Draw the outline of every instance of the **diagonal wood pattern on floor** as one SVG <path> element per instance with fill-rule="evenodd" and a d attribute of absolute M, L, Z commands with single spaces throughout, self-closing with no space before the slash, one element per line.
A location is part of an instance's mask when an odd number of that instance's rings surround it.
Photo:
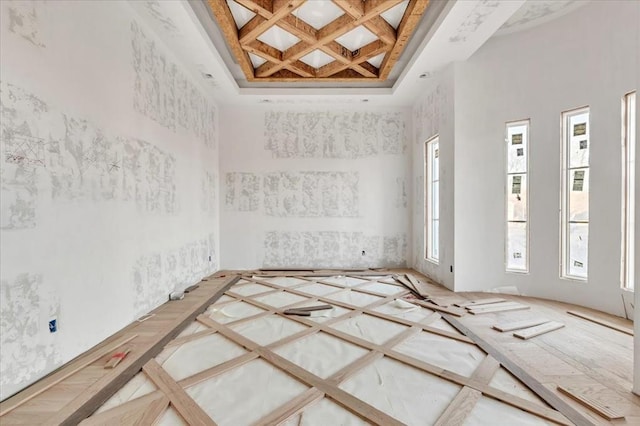
<path fill-rule="evenodd" d="M 472 330 L 484 349 L 487 344 L 529 372 L 529 386 L 559 399 L 570 420 L 513 377 L 496 358 L 480 349 L 474 341 L 449 325 L 440 313 L 423 306 L 396 303 L 411 293 L 392 278 L 395 271 L 341 274 L 337 272 L 245 273 L 241 279 L 211 278 L 182 301 L 168 303 L 157 309 L 153 318 L 124 330 L 90 358 L 96 360 L 45 391 L 19 406 L 21 394 L 2 403 L 3 424 L 68 423 L 78 422 L 103 405 L 81 424 L 319 424 L 318 420 L 351 424 L 419 424 L 485 424 L 497 415 L 532 424 L 600 424 L 608 421 L 555 391 L 557 385 L 587 389 L 590 398 L 612 405 L 625 414 L 628 425 L 640 418 L 638 399 L 630 393 L 630 376 L 624 382 L 624 364 L 607 371 L 602 357 L 594 356 L 595 363 L 572 354 L 566 341 L 574 342 L 590 333 L 613 343 L 606 352 L 610 363 L 630 363 L 632 337 L 564 314 L 562 304 L 509 296 L 503 298 L 531 305 L 552 320 L 561 317 L 567 328 L 525 342 L 490 328 L 494 323 L 531 318 L 532 312 L 501 312 L 478 316 L 468 315 L 450 322 Z M 104 362 L 126 335 L 135 355 L 113 370 L 118 376 L 108 392 L 103 390 L 101 399 L 94 397 L 107 382 Z M 460 302 L 463 298 L 412 272 L 441 304 Z M 284 315 L 284 310 L 320 304 L 332 305 L 333 309 L 311 316 Z M 136 349 L 152 340 L 147 356 L 136 363 Z M 243 401 L 262 400 L 261 408 L 246 410 Z M 394 388 L 393 377 L 407 377 L 400 388 Z M 269 389 L 261 388 L 260 376 L 268 377 Z M 405 404 L 414 406 L 409 410 L 397 408 Z M 164 339 L 153 331 L 163 329 Z M 233 398 L 234 388 L 242 396 Z M 569 328 L 575 337 L 567 339 Z M 471 300 L 488 296 L 472 295 Z"/>

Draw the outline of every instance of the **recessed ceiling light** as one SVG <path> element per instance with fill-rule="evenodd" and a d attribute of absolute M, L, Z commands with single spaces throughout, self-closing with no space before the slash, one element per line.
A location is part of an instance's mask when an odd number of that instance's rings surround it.
<path fill-rule="evenodd" d="M 425 72 L 421 74 L 420 73 L 419 78 L 424 79 L 429 78 L 431 77 L 431 73 L 429 72 Z"/>

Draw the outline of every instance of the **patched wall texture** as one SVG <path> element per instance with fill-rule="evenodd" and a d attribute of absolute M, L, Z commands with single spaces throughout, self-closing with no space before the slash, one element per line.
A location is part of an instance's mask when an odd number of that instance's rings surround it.
<path fill-rule="evenodd" d="M 0 51 L 2 55 L 2 76 L 0 82 L 0 343 L 0 399 L 6 398 L 86 350 L 146 312 L 166 301 L 170 292 L 187 287 L 219 268 L 218 169 L 218 112 L 211 91 L 192 78 L 145 20 L 160 22 L 173 38 L 181 36 L 158 2 L 147 3 L 147 18 L 131 9 L 127 2 L 61 2 L 8 0 L 0 2 Z M 50 334 L 48 320 L 57 319 L 58 331 Z"/>
<path fill-rule="evenodd" d="M 243 122 L 242 126 L 224 126 L 220 136 L 232 143 L 221 146 L 221 171 L 224 181 L 222 187 L 224 202 L 220 220 L 226 225 L 221 231 L 222 261 L 223 268 L 291 267 L 346 268 L 405 266 L 410 255 L 409 210 L 411 191 L 408 147 L 411 130 L 411 111 L 400 108 L 365 108 L 300 110 L 256 107 L 224 110 L 222 121 L 232 123 Z"/>
<path fill-rule="evenodd" d="M 405 123 L 401 112 L 303 112 L 277 111 L 264 113 L 265 146 L 276 158 L 358 158 L 374 156 L 382 154 L 402 154 L 406 147 Z"/>
<path fill-rule="evenodd" d="M 230 211 L 259 211 L 268 216 L 293 217 L 359 217 L 359 175 L 355 172 L 336 172 L 308 171 L 306 172 L 274 172 L 258 174 L 250 173 L 227 173 L 225 182 L 226 198 L 226 209 Z"/>
<path fill-rule="evenodd" d="M 61 361 L 61 357 L 54 340 L 47 329 L 43 329 L 42 324 L 47 324 L 50 318 L 57 317 L 60 312 L 60 301 L 53 287 L 43 279 L 42 275 L 24 273 L 14 277 L 11 281 L 2 279 L 0 287 L 0 347 L 2 347 L 2 363 L 0 367 L 0 387 L 9 387 L 32 380 L 41 371 L 54 368 Z"/>

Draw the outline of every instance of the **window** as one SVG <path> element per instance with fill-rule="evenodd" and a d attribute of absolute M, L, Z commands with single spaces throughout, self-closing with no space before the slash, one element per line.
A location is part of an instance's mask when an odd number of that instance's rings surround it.
<path fill-rule="evenodd" d="M 507 162 L 506 211 L 506 257 L 505 261 L 507 271 L 528 272 L 528 158 L 529 136 L 529 120 L 524 121 L 506 123 Z"/>
<path fill-rule="evenodd" d="M 561 271 L 561 277 L 580 280 L 586 280 L 588 276 L 589 202 L 589 108 L 582 108 L 562 113 L 563 133 L 562 177 L 561 224 L 562 233 L 561 244 L 562 248 Z"/>
<path fill-rule="evenodd" d="M 425 255 L 426 259 L 437 263 L 439 260 L 439 138 L 436 136 L 425 143 L 425 174 L 426 178 L 425 199 L 425 245 L 426 251 Z"/>
<path fill-rule="evenodd" d="M 622 256 L 621 260 L 622 272 L 621 280 L 623 289 L 634 290 L 634 271 L 635 249 L 634 239 L 635 231 L 635 159 L 636 137 L 636 91 L 625 95 L 623 102 L 623 147 L 622 151 L 623 155 L 623 179 L 622 186 L 623 190 L 622 227 Z"/>

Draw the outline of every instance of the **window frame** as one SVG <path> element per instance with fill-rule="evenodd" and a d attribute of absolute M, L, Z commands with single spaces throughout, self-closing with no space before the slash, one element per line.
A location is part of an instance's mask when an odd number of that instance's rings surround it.
<path fill-rule="evenodd" d="M 561 164 L 560 217 L 561 221 L 560 226 L 561 233 L 560 244 L 560 278 L 584 283 L 588 282 L 589 252 L 588 247 L 589 241 L 587 238 L 587 272 L 586 276 L 572 275 L 569 271 L 570 260 L 569 233 L 570 223 L 586 223 L 589 230 L 590 226 L 590 218 L 585 221 L 570 221 L 570 201 L 571 191 L 569 187 L 571 180 L 570 173 L 576 169 L 586 169 L 590 172 L 590 158 L 587 166 L 571 167 L 571 162 L 570 149 L 571 139 L 570 132 L 571 118 L 578 115 L 588 114 L 586 126 L 587 142 L 587 147 L 590 156 L 591 146 L 591 115 L 589 105 L 579 107 L 561 112 Z M 589 192 L 588 211 L 590 210 L 591 198 Z M 590 173 L 587 177 L 587 186 L 589 183 Z"/>
<path fill-rule="evenodd" d="M 434 210 L 433 195 L 434 181 L 438 186 L 438 197 L 440 193 L 439 188 L 440 177 L 439 152 L 439 133 L 426 140 L 424 144 L 424 172 L 425 176 L 424 207 L 424 259 L 438 265 L 440 258 L 439 253 L 439 232 L 438 233 L 438 241 L 433 242 L 433 237 L 434 233 L 433 228 L 434 223 L 433 214 Z M 433 147 L 433 143 L 437 144 L 438 156 L 438 173 L 437 180 L 433 180 Z M 437 257 L 433 255 L 434 243 L 438 245 L 438 253 Z M 438 213 L 437 226 L 439 231 L 439 213 L 440 200 L 438 200 Z"/>
<path fill-rule="evenodd" d="M 637 92 L 633 91 L 624 95 L 622 99 L 622 207 L 621 230 L 621 289 L 633 292 L 635 285 L 635 235 L 636 230 L 635 217 L 636 202 L 635 195 L 636 152 L 637 146 L 636 132 L 637 128 L 636 116 L 637 112 Z"/>
<path fill-rule="evenodd" d="M 504 269 L 506 273 L 529 274 L 530 258 L 530 179 L 529 173 L 530 155 L 530 118 L 505 122 L 505 140 L 506 144 L 505 155 L 505 184 L 504 193 L 505 197 L 504 210 L 504 230 L 505 234 L 504 245 Z M 508 195 L 510 190 L 509 185 L 509 175 L 525 175 L 525 192 L 527 197 L 526 214 L 526 220 L 509 220 L 509 206 Z M 525 250 L 526 252 L 524 269 L 512 268 L 508 267 L 509 249 L 509 242 L 508 238 L 509 232 L 509 223 L 526 223 L 526 231 L 525 235 L 526 241 Z M 526 132 L 525 159 L 526 159 L 524 172 L 509 172 L 509 154 L 508 149 L 511 142 L 509 139 L 509 127 L 526 126 Z"/>

